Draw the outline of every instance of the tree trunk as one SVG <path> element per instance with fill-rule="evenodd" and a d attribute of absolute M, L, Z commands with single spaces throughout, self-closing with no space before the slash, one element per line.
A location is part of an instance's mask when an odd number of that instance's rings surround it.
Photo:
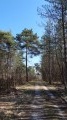
<path fill-rule="evenodd" d="M 64 48 L 64 78 L 65 88 L 67 88 L 67 68 L 66 55 L 66 43 L 65 36 L 65 32 L 64 19 L 64 6 L 62 1 L 62 28 L 63 36 Z"/>
<path fill-rule="evenodd" d="M 49 84 L 51 84 L 51 64 L 50 66 L 51 62 L 51 57 L 50 59 L 51 53 L 51 48 L 50 50 L 51 46 L 50 47 L 51 44 L 49 39 L 49 47 L 48 45 L 49 49 L 49 54 L 48 52 L 49 56 L 48 60 L 49 64 L 48 62 L 49 66 Z M 50 29 L 50 28 L 49 27 L 49 29 Z"/>
<path fill-rule="evenodd" d="M 27 63 L 27 44 L 26 46 L 26 80 L 28 83 L 28 74 Z"/>

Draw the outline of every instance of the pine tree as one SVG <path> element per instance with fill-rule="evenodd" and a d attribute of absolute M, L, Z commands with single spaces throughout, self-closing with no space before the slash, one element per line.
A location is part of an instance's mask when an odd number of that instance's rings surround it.
<path fill-rule="evenodd" d="M 19 41 L 18 45 L 19 44 L 21 49 L 25 49 L 26 51 L 25 50 L 26 56 L 26 81 L 28 81 L 28 68 L 27 70 L 28 64 L 27 65 L 28 58 L 28 54 L 32 56 L 34 55 L 38 55 L 40 53 L 38 47 L 39 43 L 37 34 L 36 33 L 34 34 L 32 30 L 33 29 L 24 29 L 21 33 L 16 36 L 16 40 Z"/>

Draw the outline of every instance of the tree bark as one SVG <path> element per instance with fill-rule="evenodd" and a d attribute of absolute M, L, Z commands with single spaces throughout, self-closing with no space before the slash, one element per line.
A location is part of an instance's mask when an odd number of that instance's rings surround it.
<path fill-rule="evenodd" d="M 66 43 L 65 36 L 65 32 L 64 19 L 64 5 L 62 0 L 62 28 L 63 36 L 64 48 L 64 78 L 65 88 L 67 88 L 67 68 L 66 55 Z"/>
<path fill-rule="evenodd" d="M 27 44 L 26 46 L 26 80 L 28 83 L 28 74 L 27 63 Z"/>

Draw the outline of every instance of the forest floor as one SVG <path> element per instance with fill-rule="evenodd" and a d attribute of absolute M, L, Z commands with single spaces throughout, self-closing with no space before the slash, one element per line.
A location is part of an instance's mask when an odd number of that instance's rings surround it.
<path fill-rule="evenodd" d="M 1 95 L 0 96 L 0 120 L 67 120 L 67 96 L 66 98 L 67 93 L 65 93 L 63 86 L 59 85 L 56 86 L 55 84 L 53 85 L 49 85 L 45 84 L 45 82 L 44 81 L 36 80 L 37 81 L 32 81 L 28 83 L 25 85 L 21 86 L 17 86 L 16 88 L 17 90 L 13 92 L 13 91 L 6 95 L 7 94 Z"/>

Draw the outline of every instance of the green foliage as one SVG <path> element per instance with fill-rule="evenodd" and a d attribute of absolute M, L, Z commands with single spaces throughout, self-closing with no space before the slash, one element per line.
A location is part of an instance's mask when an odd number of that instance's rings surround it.
<path fill-rule="evenodd" d="M 65 86 L 66 89 L 67 85 L 67 46 L 66 48 L 67 44 L 67 34 L 66 36 L 67 32 L 66 25 L 67 9 L 67 0 L 44 0 L 47 2 L 43 2 L 45 3 L 40 7 L 42 8 L 38 8 L 38 12 L 41 17 L 46 19 L 46 18 L 52 21 L 53 22 L 53 26 L 51 30 L 50 27 L 47 27 L 47 30 L 45 26 L 45 32 L 46 32 L 42 38 L 42 45 L 43 43 L 42 52 L 42 60 L 41 65 L 42 63 L 42 70 L 41 68 L 42 72 L 43 78 L 48 79 L 49 76 L 49 81 L 51 78 L 54 82 L 54 80 L 58 80 L 62 82 Z"/>
<path fill-rule="evenodd" d="M 20 44 L 20 48 L 23 49 L 21 50 L 26 49 L 25 54 L 26 52 L 26 81 L 28 81 L 28 72 L 27 68 L 28 54 L 31 56 L 36 55 L 38 55 L 40 52 L 38 48 L 39 44 L 39 43 L 37 34 L 34 34 L 31 28 L 30 30 L 28 29 L 24 29 L 21 33 L 16 36 L 16 41 L 17 39 L 19 46 Z"/>
<path fill-rule="evenodd" d="M 0 42 L 1 46 L 3 43 L 4 47 L 5 45 L 9 47 L 14 45 L 15 43 L 14 38 L 10 32 L 6 32 L 0 31 Z"/>
<path fill-rule="evenodd" d="M 17 34 L 16 39 L 16 40 L 20 42 L 17 44 L 20 44 L 20 46 L 23 50 L 24 49 L 27 47 L 27 50 L 28 54 L 35 55 L 39 54 L 38 46 L 39 44 L 38 37 L 36 33 L 34 34 L 31 28 L 29 31 L 29 29 L 25 29 L 19 34 Z"/>
<path fill-rule="evenodd" d="M 23 59 L 22 61 L 23 57 L 23 53 L 22 55 L 20 51 L 18 51 L 16 40 L 15 42 L 13 35 L 9 32 L 6 32 L 0 31 L 0 65 L 1 63 L 0 70 L 0 77 L 1 85 L 2 89 L 4 87 L 5 89 L 5 86 L 8 90 L 8 87 L 13 86 L 17 83 L 19 83 L 19 80 L 22 81 L 22 77 L 21 74 L 23 75 L 25 71 L 25 65 L 23 63 Z"/>
<path fill-rule="evenodd" d="M 38 43 L 38 39 L 37 34 L 34 34 L 31 28 L 29 31 L 28 29 L 24 29 L 21 33 L 16 36 L 16 40 L 10 32 L 0 31 L 0 65 L 1 63 L 0 70 L 0 79 L 1 83 L 0 86 L 2 86 L 2 88 L 7 88 L 7 89 L 11 86 L 15 86 L 17 84 L 23 84 L 25 81 L 26 72 L 27 62 L 27 55 L 30 54 L 39 54 L 37 53 L 38 51 L 37 47 L 39 42 Z M 34 76 L 35 73 L 34 72 L 33 68 L 28 67 L 30 68 L 28 68 L 29 74 L 29 79 L 31 80 Z M 23 62 L 23 58 L 24 60 L 23 55 L 24 49 L 26 49 L 26 67 L 25 64 Z"/>

